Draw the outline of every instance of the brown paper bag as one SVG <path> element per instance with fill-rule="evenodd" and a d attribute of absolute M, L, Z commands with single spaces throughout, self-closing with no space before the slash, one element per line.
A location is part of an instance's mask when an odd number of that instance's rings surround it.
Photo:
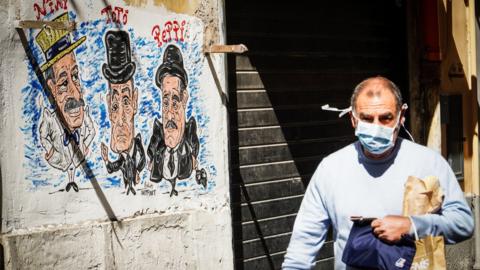
<path fill-rule="evenodd" d="M 416 252 L 410 270 L 445 270 L 446 268 L 445 252 L 444 241 L 443 236 L 432 236 L 430 235 L 426 237 L 415 241 L 416 247 Z"/>
<path fill-rule="evenodd" d="M 410 176 L 405 184 L 405 188 L 403 206 L 403 214 L 407 216 L 414 215 L 418 215 L 437 212 L 440 208 L 443 200 L 443 194 L 437 177 L 431 176 L 422 179 L 416 177 Z M 446 270 L 445 249 L 443 236 L 434 236 L 430 235 L 419 240 L 415 227 L 414 226 L 415 236 L 416 252 L 410 270 Z"/>
<path fill-rule="evenodd" d="M 443 194 L 437 177 L 429 176 L 422 180 L 422 179 L 413 176 L 409 176 L 405 184 L 404 198 L 403 203 L 403 214 L 407 216 L 414 215 L 433 213 L 439 210 L 441 206 L 443 199 Z"/>

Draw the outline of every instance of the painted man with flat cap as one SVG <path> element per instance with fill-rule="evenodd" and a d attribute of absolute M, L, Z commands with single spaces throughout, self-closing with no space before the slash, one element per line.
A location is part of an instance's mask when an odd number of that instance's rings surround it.
<path fill-rule="evenodd" d="M 150 180 L 154 182 L 159 182 L 164 179 L 170 182 L 172 186 L 170 196 L 179 194 L 175 189 L 177 180 L 189 179 L 194 169 L 196 170 L 196 178 L 197 184 L 202 184 L 206 189 L 207 181 L 207 177 L 205 169 L 197 169 L 198 163 L 197 159 L 199 151 L 199 143 L 197 132 L 196 120 L 192 117 L 186 122 L 186 108 L 189 95 L 187 90 L 188 80 L 187 74 L 184 68 L 182 55 L 180 49 L 173 45 L 169 45 L 166 49 L 163 56 L 163 62 L 157 70 L 155 78 L 156 84 L 162 92 L 162 122 L 155 118 L 153 129 L 153 133 L 150 140 L 147 152 L 150 162 L 151 177 Z"/>
<path fill-rule="evenodd" d="M 136 192 L 133 186 L 139 183 L 139 174 L 145 165 L 145 154 L 140 133 L 134 137 L 135 128 L 134 117 L 137 111 L 138 90 L 134 86 L 133 76 L 135 72 L 136 65 L 131 60 L 131 56 L 130 41 L 128 33 L 124 31 L 108 31 L 105 36 L 105 44 L 107 55 L 107 63 L 103 64 L 102 69 L 103 75 L 107 79 L 109 87 L 108 93 L 106 97 L 111 128 L 110 147 L 113 152 L 119 155 L 116 161 L 111 162 L 108 157 L 108 148 L 103 142 L 101 145 L 101 153 L 106 165 L 107 170 L 110 174 L 121 169 L 127 196 L 130 192 L 136 196 Z"/>
<path fill-rule="evenodd" d="M 95 129 L 89 113 L 89 108 L 85 104 L 80 82 L 80 73 L 74 51 L 87 37 L 83 37 L 73 42 L 68 31 L 49 28 L 42 28 L 34 39 L 46 57 L 45 61 L 41 66 L 49 92 L 53 98 L 55 105 L 54 112 L 45 107 L 39 127 L 40 141 L 45 151 L 45 158 L 49 165 L 68 174 L 68 182 L 65 188 L 67 192 L 72 189 L 78 192 L 79 188 L 75 181 L 76 168 L 82 164 L 89 152 L 89 147 L 95 135 Z M 68 13 L 63 13 L 54 19 L 55 22 L 65 22 L 69 21 Z"/>

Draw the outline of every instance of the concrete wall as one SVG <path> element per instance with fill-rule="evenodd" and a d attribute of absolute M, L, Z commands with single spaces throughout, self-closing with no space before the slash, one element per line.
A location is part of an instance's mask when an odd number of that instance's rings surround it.
<path fill-rule="evenodd" d="M 212 55 L 214 75 L 203 52 L 206 46 L 225 43 L 223 2 L 218 0 L 164 1 L 159 0 L 99 1 L 62 1 L 52 0 L 16 1 L 0 0 L 0 71 L 0 146 L 2 239 L 7 269 L 64 269 L 68 268 L 127 269 L 232 269 L 233 265 L 229 200 L 227 114 L 220 93 L 226 89 L 224 55 Z M 66 19 L 76 21 L 76 30 L 70 33 L 51 28 L 14 30 L 19 20 L 60 21 Z M 218 76 L 220 84 L 216 85 L 214 76 Z M 182 82 L 186 92 L 181 92 Z M 26 39 L 22 42 L 22 32 Z"/>

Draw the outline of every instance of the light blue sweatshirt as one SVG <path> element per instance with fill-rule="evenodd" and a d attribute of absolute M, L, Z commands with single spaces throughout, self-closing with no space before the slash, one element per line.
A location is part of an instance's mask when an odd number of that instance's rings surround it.
<path fill-rule="evenodd" d="M 349 216 L 358 216 L 382 218 L 387 215 L 402 215 L 404 184 L 409 176 L 415 176 L 423 179 L 427 176 L 437 176 L 445 196 L 440 214 L 430 214 L 411 217 L 416 227 L 420 238 L 430 234 L 435 235 L 443 235 L 446 243 L 455 243 L 472 236 L 474 225 L 472 213 L 464 198 L 463 193 L 449 165 L 441 155 L 428 148 L 403 139 L 398 138 L 394 149 L 390 155 L 381 160 L 372 160 L 365 156 L 358 141 L 345 147 L 323 159 L 317 168 L 308 186 L 295 222 L 291 238 L 282 267 L 286 269 L 312 269 L 316 255 L 324 243 L 329 226 L 333 226 L 335 269 L 349 269 L 341 260 L 343 252 L 352 224 Z"/>

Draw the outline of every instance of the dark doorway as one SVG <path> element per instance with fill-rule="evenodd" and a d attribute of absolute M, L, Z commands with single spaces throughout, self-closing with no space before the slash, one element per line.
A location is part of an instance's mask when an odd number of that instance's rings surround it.
<path fill-rule="evenodd" d="M 323 157 L 355 140 L 348 117 L 339 118 L 337 113 L 322 111 L 321 106 L 325 104 L 341 108 L 348 107 L 351 93 L 355 85 L 367 77 L 379 75 L 386 76 L 398 84 L 402 90 L 407 89 L 405 11 L 402 1 L 386 0 L 361 1 L 357 0 L 312 2 L 308 1 L 226 1 L 227 43 L 232 44 L 244 43 L 249 49 L 248 54 L 228 57 L 231 166 L 231 189 L 235 260 L 235 269 L 279 269 L 289 241 L 294 221 L 306 187 L 313 172 Z M 318 256 L 317 269 L 333 269 L 333 242 L 330 236 Z"/>

